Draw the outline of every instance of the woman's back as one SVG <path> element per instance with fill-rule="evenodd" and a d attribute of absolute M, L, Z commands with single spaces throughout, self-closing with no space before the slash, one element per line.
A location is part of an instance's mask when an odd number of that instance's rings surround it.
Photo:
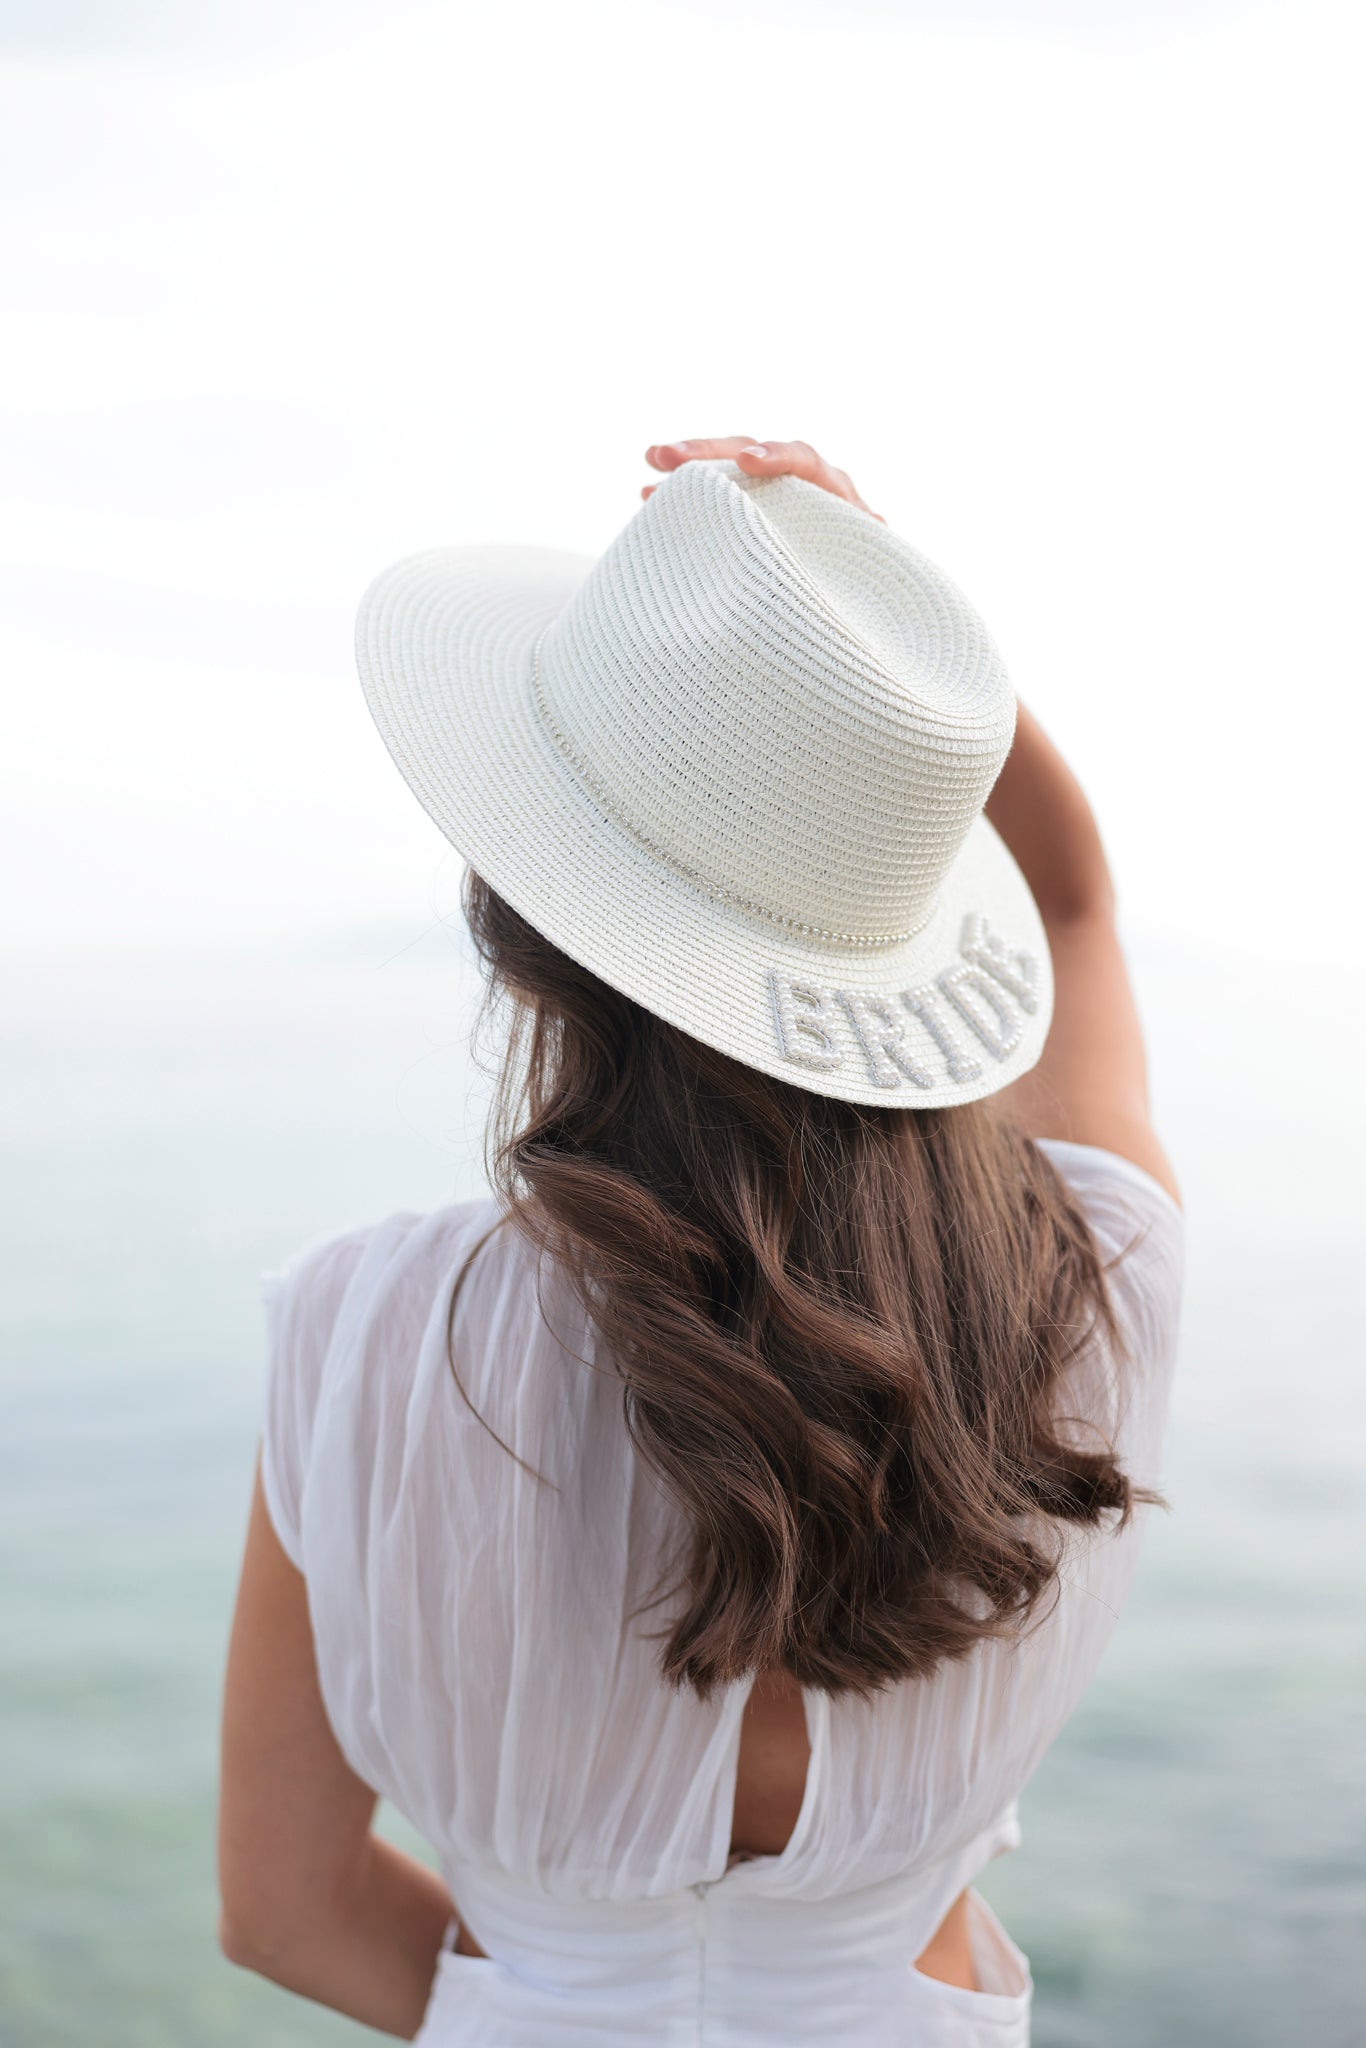
<path fill-rule="evenodd" d="M 346 1759 L 432 1842 L 464 1919 L 489 1961 L 447 1954 L 439 1978 L 515 2023 L 545 1996 L 597 2040 L 613 2012 L 629 2028 L 696 1990 L 698 1910 L 714 1916 L 708 1998 L 720 2043 L 761 1984 L 776 2036 L 795 2040 L 816 2011 L 826 2041 L 885 2038 L 831 2028 L 850 1958 L 842 1913 L 803 1910 L 801 1932 L 779 1910 L 861 1898 L 856 1964 L 867 1992 L 870 1943 L 907 1976 L 907 1996 L 942 1998 L 956 2014 L 1015 1993 L 969 1992 L 914 1977 L 911 1966 L 953 1900 L 996 1852 L 1015 1844 L 1017 1793 L 1079 1700 L 1114 1627 L 1136 1559 L 1144 1511 L 1116 1532 L 1070 1529 L 1056 1596 L 1020 1644 L 985 1638 L 966 1656 L 867 1699 L 804 1693 L 810 1761 L 794 1829 L 784 1849 L 733 1863 L 737 1755 L 749 1683 L 723 1688 L 707 1702 L 659 1683 L 654 1642 L 670 1610 L 639 1612 L 684 1533 L 675 1506 L 627 1438 L 619 1384 L 575 1295 L 490 1203 L 395 1217 L 319 1246 L 271 1283 L 273 1335 L 262 1478 L 279 1537 L 307 1580 L 323 1697 Z M 1119 1371 L 1099 1339 L 1079 1354 L 1060 1386 L 1057 1412 L 1105 1435 L 1136 1485 L 1157 1482 L 1180 1294 L 1181 1216 L 1143 1170 L 1095 1148 L 1042 1141 L 1085 1211 L 1105 1260 L 1128 1357 Z M 446 1346 L 451 1287 L 471 1252 L 450 1335 L 469 1406 L 456 1391 Z M 779 1995 L 793 2004 L 785 2033 L 772 2006 Z"/>
<path fill-rule="evenodd" d="M 1017 1795 L 1083 1693 L 1122 1607 L 1156 1481 L 1179 1304 L 1182 1233 L 1173 1177 L 1149 1122 L 1144 1051 L 1097 826 L 1075 781 L 1012 692 L 992 640 L 958 589 L 863 506 L 849 481 L 800 442 L 770 450 L 725 440 L 650 451 L 666 478 L 597 564 L 533 548 L 439 550 L 386 571 L 363 600 L 356 647 L 371 710 L 406 780 L 469 863 L 465 908 L 496 1010 L 509 1016 L 491 1141 L 492 1201 L 387 1221 L 316 1247 L 275 1284 L 267 1425 L 230 1661 L 220 1856 L 228 1953 L 391 2033 L 496 2048 L 652 2042 L 745 2048 L 819 2040 L 828 2048 L 1025 2048 L 1029 1969 L 971 1883 L 1016 1838 Z M 435 1845 L 441 1877 L 370 1833 L 382 1793 Z"/>

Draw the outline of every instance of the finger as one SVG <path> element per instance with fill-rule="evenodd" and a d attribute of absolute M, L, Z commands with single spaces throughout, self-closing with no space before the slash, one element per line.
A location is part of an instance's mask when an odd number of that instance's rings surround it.
<path fill-rule="evenodd" d="M 865 505 L 848 473 L 827 462 L 805 441 L 771 441 L 759 443 L 744 435 L 654 444 L 646 451 L 646 459 L 653 467 L 669 472 L 692 460 L 731 458 L 747 474 L 758 476 L 796 475 L 850 502 L 885 525 L 886 520 Z"/>
<path fill-rule="evenodd" d="M 646 460 L 655 468 L 671 471 L 689 460 L 730 459 L 755 474 L 795 473 L 834 491 L 836 477 L 844 474 L 833 470 L 807 443 L 774 441 L 758 444 L 748 435 L 697 439 L 652 445 L 646 452 Z M 845 478 L 849 491 L 853 487 Z"/>
<path fill-rule="evenodd" d="M 886 520 L 870 512 L 847 473 L 826 461 L 807 442 L 770 442 L 743 450 L 736 460 L 748 473 L 759 475 L 791 474 L 804 479 L 834 495 L 841 497 L 885 524 Z"/>
<path fill-rule="evenodd" d="M 661 470 L 672 471 L 688 460 L 734 458 L 741 449 L 753 444 L 754 436 L 737 435 L 728 437 L 688 440 L 652 445 L 646 452 L 646 460 L 651 466 Z"/>
<path fill-rule="evenodd" d="M 878 518 L 882 524 L 887 522 L 878 515 L 873 513 L 856 489 L 852 479 L 846 471 L 833 468 L 831 473 L 836 480 L 836 484 L 839 494 L 874 518 Z"/>
<path fill-rule="evenodd" d="M 774 440 L 742 450 L 738 458 L 742 466 L 758 474 L 791 474 L 802 478 L 838 495 L 848 495 L 853 489 L 844 473 L 837 471 L 808 444 L 800 441 L 783 442 Z"/>

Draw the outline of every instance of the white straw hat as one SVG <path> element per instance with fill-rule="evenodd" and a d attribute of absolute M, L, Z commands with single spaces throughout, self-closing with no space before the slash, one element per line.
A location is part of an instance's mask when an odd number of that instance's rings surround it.
<path fill-rule="evenodd" d="M 828 1097 L 920 1107 L 962 1103 L 999 1090 L 1038 1060 L 1052 1013 L 1052 973 L 1043 928 L 1027 883 L 981 809 L 1012 744 L 1016 706 L 1001 660 L 977 614 L 940 571 L 869 513 L 797 477 L 750 478 L 729 461 L 689 461 L 665 477 L 599 560 L 526 546 L 466 547 L 419 554 L 385 571 L 364 595 L 357 624 L 358 667 L 372 715 L 405 780 L 464 859 L 549 941 L 645 1008 L 741 1063 Z"/>

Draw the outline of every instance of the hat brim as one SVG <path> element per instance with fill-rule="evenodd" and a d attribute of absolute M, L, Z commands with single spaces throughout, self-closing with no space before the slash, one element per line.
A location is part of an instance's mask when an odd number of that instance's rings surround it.
<path fill-rule="evenodd" d="M 884 947 L 823 946 L 736 909 L 671 867 L 593 803 L 536 715 L 530 682 L 534 644 L 594 565 L 585 557 L 552 550 L 506 545 L 436 550 L 404 559 L 375 578 L 361 602 L 356 627 L 357 666 L 371 715 L 405 780 L 456 851 L 542 936 L 641 1006 L 724 1055 L 815 1093 L 859 1103 L 936 1107 L 976 1100 L 1002 1088 L 1037 1063 L 1051 1021 L 1053 985 L 1047 942 L 1033 895 L 1000 837 L 983 815 L 975 821 L 941 889 L 934 913 L 914 938 Z M 785 1050 L 774 1008 L 772 976 L 892 1001 L 955 965 L 967 917 L 980 916 L 1037 963 L 1033 1010 L 1019 1013 L 1011 1049 L 997 1055 L 973 1040 L 977 1071 L 972 1078 L 896 1085 L 878 1081 L 855 1045 L 834 1069 L 795 1063 Z"/>

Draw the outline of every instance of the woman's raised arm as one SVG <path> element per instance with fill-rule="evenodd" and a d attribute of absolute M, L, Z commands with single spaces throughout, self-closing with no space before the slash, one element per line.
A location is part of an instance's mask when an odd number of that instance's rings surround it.
<path fill-rule="evenodd" d="M 1102 1147 L 1142 1167 L 1179 1202 L 1177 1181 L 1150 1122 L 1145 1045 L 1115 920 L 1115 891 L 1096 821 L 1080 785 L 1033 715 L 1020 704 L 1014 746 L 984 808 L 1022 870 L 1043 918 L 1053 962 L 1055 988 L 1053 1020 L 1042 1056 L 1033 1069 L 999 1093 L 999 1102 L 1035 1137 L 1052 1137 Z"/>

